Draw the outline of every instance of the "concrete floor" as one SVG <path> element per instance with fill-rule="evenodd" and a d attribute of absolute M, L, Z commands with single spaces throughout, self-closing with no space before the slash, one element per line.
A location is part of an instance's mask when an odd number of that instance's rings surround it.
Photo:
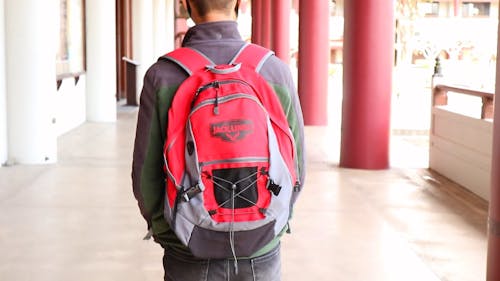
<path fill-rule="evenodd" d="M 329 127 L 308 127 L 306 133 L 308 152 L 308 175 L 305 189 L 297 204 L 291 234 L 283 238 L 283 281 L 323 280 L 328 281 L 424 281 L 472 281 L 485 280 L 487 203 L 426 169 L 426 137 L 393 136 L 392 143 L 391 170 L 369 171 L 342 169 L 338 167 L 338 134 Z M 20 165 L 0 168 L 0 281 L 34 280 L 41 281 L 120 280 L 135 281 L 162 280 L 161 249 L 152 242 L 141 240 L 146 231 L 131 191 L 130 168 L 136 113 L 136 109 L 121 107 L 117 124 L 88 123 L 59 138 L 59 161 L 56 165 L 34 166 Z"/>

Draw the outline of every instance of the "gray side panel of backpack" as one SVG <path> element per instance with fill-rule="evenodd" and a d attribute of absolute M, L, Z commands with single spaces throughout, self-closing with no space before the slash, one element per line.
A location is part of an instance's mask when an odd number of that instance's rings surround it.
<path fill-rule="evenodd" d="M 268 121 L 269 132 L 270 165 L 269 174 L 271 179 L 277 184 L 282 187 L 282 189 L 279 195 L 272 198 L 268 211 L 272 217 L 276 218 L 275 233 L 278 234 L 284 228 L 288 221 L 290 213 L 290 201 L 292 196 L 294 183 L 293 185 L 292 177 L 284 160 L 279 150 L 278 141 L 269 119 Z"/>

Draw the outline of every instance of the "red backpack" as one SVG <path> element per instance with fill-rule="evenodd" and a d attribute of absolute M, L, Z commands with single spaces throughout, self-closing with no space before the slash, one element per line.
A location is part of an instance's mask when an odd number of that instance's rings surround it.
<path fill-rule="evenodd" d="M 167 136 L 164 148 L 165 170 L 167 175 L 165 209 L 165 217 L 181 241 L 188 246 L 194 255 L 201 258 L 234 258 L 250 256 L 274 239 L 287 225 L 290 215 L 292 194 L 298 185 L 295 146 L 294 139 L 279 99 L 273 89 L 258 73 L 263 64 L 274 53 L 257 45 L 246 44 L 228 65 L 216 65 L 198 51 L 188 48 L 177 49 L 163 57 L 181 66 L 190 76 L 178 88 L 168 113 Z"/>

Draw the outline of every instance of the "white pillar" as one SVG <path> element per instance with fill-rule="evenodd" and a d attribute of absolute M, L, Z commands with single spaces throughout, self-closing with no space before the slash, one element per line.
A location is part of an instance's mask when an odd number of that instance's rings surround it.
<path fill-rule="evenodd" d="M 154 35 L 153 33 L 154 41 L 154 53 L 157 57 L 167 52 L 166 46 L 167 44 L 167 38 L 166 31 L 167 33 L 166 14 L 167 13 L 166 2 L 168 0 L 153 0 L 154 24 Z"/>
<path fill-rule="evenodd" d="M 116 43 L 115 0 L 86 0 L 86 17 L 87 65 L 87 87 L 86 91 L 87 95 L 86 106 L 88 121 L 103 122 L 116 122 Z"/>
<path fill-rule="evenodd" d="M 167 53 L 174 49 L 174 45 L 175 30 L 174 26 L 175 18 L 175 8 L 173 0 L 154 0 L 154 35 L 154 55 L 158 57 Z"/>
<path fill-rule="evenodd" d="M 175 8 L 173 0 L 153 0 L 153 5 L 154 21 L 153 25 L 154 31 L 153 38 L 154 36 L 154 52 L 153 54 L 156 58 L 165 54 L 173 50 L 175 46 L 174 42 L 175 34 L 174 35 L 175 30 L 174 26 L 175 20 Z"/>
<path fill-rule="evenodd" d="M 167 29 L 166 30 L 165 35 L 167 38 L 167 42 L 166 46 L 167 50 L 173 50 L 175 47 L 175 0 L 165 0 L 167 1 L 166 8 L 166 20 L 165 24 Z"/>
<path fill-rule="evenodd" d="M 0 0 L 0 165 L 6 162 L 8 158 L 7 133 L 7 110 L 6 101 L 5 66 L 5 25 L 4 0 Z"/>
<path fill-rule="evenodd" d="M 56 69 L 55 65 L 57 36 L 57 21 L 59 9 L 59 0 L 21 0 L 11 1 L 5 1 L 6 53 L 6 67 L 8 123 L 8 147 L 9 161 L 13 163 L 31 164 L 51 163 L 57 161 L 57 140 L 54 123 L 54 103 L 56 91 Z"/>
<path fill-rule="evenodd" d="M 137 73 L 137 92 L 140 93 L 142 86 L 145 73 L 152 63 L 156 62 L 157 56 L 154 50 L 154 31 L 153 0 L 133 0 L 132 18 L 133 26 L 133 59 L 140 64 Z"/>

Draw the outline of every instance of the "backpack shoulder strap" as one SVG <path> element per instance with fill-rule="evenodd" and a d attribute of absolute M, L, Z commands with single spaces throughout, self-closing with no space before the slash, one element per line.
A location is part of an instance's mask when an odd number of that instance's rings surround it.
<path fill-rule="evenodd" d="M 160 59 L 164 59 L 172 62 L 178 65 L 189 75 L 191 75 L 196 72 L 214 64 L 210 59 L 200 52 L 194 49 L 186 47 L 182 47 L 175 50 L 161 57 Z"/>
<path fill-rule="evenodd" d="M 264 64 L 267 60 L 269 58 L 275 53 L 268 49 L 258 45 L 249 43 L 244 45 L 232 60 L 229 64 L 236 64 L 241 63 L 248 66 L 252 68 L 257 72 L 259 72 Z"/>

